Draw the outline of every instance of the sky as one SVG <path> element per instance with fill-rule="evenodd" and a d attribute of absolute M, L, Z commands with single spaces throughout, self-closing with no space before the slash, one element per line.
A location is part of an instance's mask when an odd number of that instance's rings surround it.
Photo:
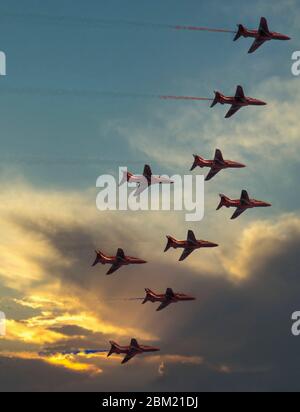
<path fill-rule="evenodd" d="M 299 339 L 291 335 L 291 314 L 299 309 L 300 198 L 298 188 L 300 141 L 299 137 L 300 79 L 291 74 L 291 55 L 298 47 L 300 8 L 297 0 L 212 1 L 186 0 L 91 0 L 87 3 L 77 0 L 34 1 L 0 0 L 0 48 L 7 56 L 7 76 L 0 78 L 1 127 L 0 190 L 0 311 L 5 311 L 7 335 L 0 338 L 0 391 L 299 391 Z M 127 166 L 133 173 L 141 173 L 145 163 L 150 164 L 155 174 L 188 174 L 195 153 L 211 159 L 216 148 L 222 149 L 225 158 L 245 163 L 246 169 L 222 172 L 205 185 L 205 216 L 201 222 L 188 223 L 181 212 L 101 212 L 96 208 L 97 176 L 108 173 L 117 176 L 119 166 Z M 192 25 L 234 30 L 238 22 L 255 29 L 261 16 L 267 16 L 271 29 L 292 36 L 289 42 L 269 42 L 252 55 L 246 54 L 252 41 L 246 38 L 233 43 L 233 34 L 171 30 L 166 25 Z M 246 94 L 269 102 L 265 107 L 244 109 L 230 120 L 223 119 L 227 109 L 220 105 L 210 110 L 208 102 L 168 101 L 150 97 L 162 95 L 187 95 L 211 98 L 215 89 L 231 95 L 238 84 L 243 85 Z M 160 347 L 160 352 L 139 357 L 122 366 L 119 355 L 107 359 L 105 354 L 84 356 L 58 355 L 40 357 L 40 350 L 59 351 L 80 348 L 108 348 L 110 339 L 126 346 L 133 336 L 141 343 Z M 252 197 L 272 203 L 272 209 L 249 211 L 235 221 L 230 221 L 231 211 L 222 209 L 216 213 L 219 192 L 238 199 L 241 189 L 247 189 Z M 197 238 L 210 240 L 219 244 L 217 249 L 194 252 L 185 262 L 178 262 L 178 251 L 163 252 L 167 233 L 184 240 L 188 229 L 194 230 Z M 122 246 L 127 254 L 148 260 L 142 267 L 123 268 L 112 276 L 105 276 L 105 267 L 91 268 L 95 248 L 112 255 Z M 167 287 L 197 296 L 196 302 L 172 305 L 158 314 L 153 305 L 125 299 L 143 296 L 146 286 L 161 294 Z M 194 174 L 206 172 L 198 169 Z"/>

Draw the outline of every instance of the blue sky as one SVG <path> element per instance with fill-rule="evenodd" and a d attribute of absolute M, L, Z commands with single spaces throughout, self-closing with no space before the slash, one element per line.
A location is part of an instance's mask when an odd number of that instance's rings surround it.
<path fill-rule="evenodd" d="M 89 1 L 88 7 L 79 1 L 56 1 L 45 3 L 30 1 L 25 3 L 1 1 L 1 9 L 8 13 L 3 15 L 0 33 L 8 61 L 8 77 L 0 79 L 4 87 L 22 88 L 102 90 L 115 92 L 157 94 L 178 94 L 197 95 L 210 97 L 215 88 L 230 94 L 238 83 L 244 84 L 246 92 L 275 74 L 282 79 L 290 78 L 290 57 L 296 43 L 267 45 L 255 55 L 248 57 L 249 40 L 241 40 L 234 45 L 231 34 L 180 32 L 159 28 L 127 26 L 124 22 L 129 21 L 174 24 L 186 24 L 234 29 L 238 21 L 255 28 L 261 15 L 267 12 L 272 27 L 280 32 L 289 27 L 289 34 L 294 35 L 295 28 L 290 28 L 292 17 L 288 7 L 274 14 L 270 9 L 274 2 L 254 2 L 251 6 L 233 1 L 223 4 L 219 2 L 179 1 L 114 1 Z M 56 164 L 39 164 L 19 165 L 23 173 L 40 184 L 44 183 L 83 187 L 93 185 L 97 174 L 106 170 L 110 165 L 105 164 L 104 159 L 142 162 L 151 160 L 134 152 L 122 135 L 117 137 L 117 132 L 111 125 L 115 123 L 145 124 L 165 132 L 165 140 L 171 139 L 162 121 L 159 125 L 155 112 L 179 114 L 182 107 L 195 107 L 203 115 L 210 115 L 206 103 L 195 104 L 138 99 L 85 98 L 73 96 L 51 97 L 47 96 L 11 95 L 5 93 L 1 95 L 2 101 L 2 155 L 31 156 L 43 159 L 47 156 Z M 99 25 L 92 29 L 84 20 L 91 18 L 121 21 L 120 24 Z M 85 159 L 77 169 L 56 160 L 68 157 Z M 65 16 L 71 19 L 62 23 L 32 16 L 32 14 L 51 16 Z M 89 157 L 98 157 L 104 161 L 95 166 L 88 163 Z M 8 16 L 15 12 L 20 16 Z M 287 15 L 286 19 L 281 18 L 283 13 Z"/>

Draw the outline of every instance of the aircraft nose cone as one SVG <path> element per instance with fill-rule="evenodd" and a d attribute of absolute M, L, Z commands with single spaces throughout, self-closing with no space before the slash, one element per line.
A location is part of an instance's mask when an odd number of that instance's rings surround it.
<path fill-rule="evenodd" d="M 210 247 L 218 247 L 219 245 L 215 243 L 211 242 L 210 243 Z"/>

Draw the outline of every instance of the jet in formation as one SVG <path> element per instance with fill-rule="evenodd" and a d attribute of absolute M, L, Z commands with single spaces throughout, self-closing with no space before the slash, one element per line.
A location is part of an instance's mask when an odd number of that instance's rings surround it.
<path fill-rule="evenodd" d="M 195 300 L 195 298 L 191 296 L 181 293 L 174 293 L 172 289 L 171 288 L 167 288 L 166 292 L 163 294 L 157 294 L 152 291 L 151 290 L 146 288 L 145 290 L 146 294 L 146 296 L 142 304 L 144 304 L 149 301 L 153 303 L 155 302 L 159 302 L 161 303 L 157 309 L 157 311 L 160 311 L 165 308 L 169 305 L 173 303 L 184 301 L 191 301 Z"/>
<path fill-rule="evenodd" d="M 229 198 L 222 194 L 220 194 L 221 201 L 220 202 L 217 208 L 217 210 L 218 210 L 224 206 L 228 208 L 232 207 L 236 208 L 236 210 L 232 216 L 231 219 L 235 219 L 248 209 L 259 207 L 270 207 L 271 205 L 272 204 L 268 203 L 254 199 L 250 199 L 248 194 L 246 190 L 243 190 L 240 199 L 233 200 Z"/>
<path fill-rule="evenodd" d="M 144 165 L 143 175 L 135 175 L 129 172 L 124 172 L 124 174 L 123 178 L 120 183 L 120 185 L 124 184 L 125 182 L 136 183 L 137 187 L 134 193 L 134 196 L 138 196 L 145 190 L 150 186 L 156 184 L 173 184 L 174 182 L 166 177 L 161 176 L 153 175 L 151 168 L 149 165 Z"/>
<path fill-rule="evenodd" d="M 223 94 L 215 90 L 215 97 L 211 106 L 212 107 L 219 103 L 223 105 L 228 104 L 232 106 L 224 118 L 229 118 L 233 116 L 238 111 L 243 107 L 250 106 L 264 106 L 268 104 L 263 101 L 253 98 L 245 96 L 242 86 L 237 86 L 236 93 L 233 97 L 223 95 Z"/>
<path fill-rule="evenodd" d="M 290 37 L 280 33 L 270 31 L 268 25 L 266 18 L 262 17 L 260 23 L 258 30 L 250 30 L 245 27 L 241 24 L 238 25 L 238 30 L 236 35 L 233 41 L 237 41 L 240 37 L 249 38 L 255 38 L 254 42 L 250 48 L 248 52 L 250 54 L 254 52 L 266 42 L 272 40 L 277 40 L 286 41 L 291 39 Z"/>
<path fill-rule="evenodd" d="M 183 248 L 184 250 L 180 258 L 179 257 L 179 261 L 182 261 L 186 259 L 194 250 L 202 248 L 213 248 L 218 246 L 218 244 L 209 241 L 201 240 L 197 240 L 192 230 L 188 230 L 187 240 L 183 241 L 178 240 L 170 236 L 167 236 L 168 241 L 166 247 L 164 251 L 165 252 L 171 248 L 177 249 L 178 248 Z"/>
<path fill-rule="evenodd" d="M 121 363 L 123 364 L 126 363 L 135 356 L 143 353 L 154 352 L 158 351 L 161 349 L 154 347 L 150 346 L 142 345 L 139 344 L 136 339 L 131 339 L 130 345 L 128 346 L 121 346 L 116 343 L 110 340 L 111 348 L 107 356 L 109 357 L 113 354 L 125 354 L 125 356 Z"/>
<path fill-rule="evenodd" d="M 211 169 L 205 179 L 207 181 L 211 180 L 214 176 L 220 172 L 221 170 L 231 168 L 242 168 L 246 167 L 244 164 L 229 160 L 224 160 L 222 153 L 219 149 L 216 149 L 214 159 L 212 160 L 207 160 L 197 155 L 194 155 L 194 162 L 190 170 L 192 171 L 193 170 L 197 167 L 204 168 L 204 167 L 208 167 Z"/>
<path fill-rule="evenodd" d="M 111 267 L 106 274 L 109 275 L 113 273 L 123 266 L 129 265 L 132 264 L 141 264 L 148 263 L 144 260 L 129 256 L 126 256 L 123 250 L 124 249 L 119 248 L 117 252 L 116 256 L 107 256 L 103 254 L 100 250 L 96 251 L 96 258 L 93 264 L 91 265 L 94 266 L 98 264 L 98 263 L 105 264 L 109 264 L 113 265 Z"/>

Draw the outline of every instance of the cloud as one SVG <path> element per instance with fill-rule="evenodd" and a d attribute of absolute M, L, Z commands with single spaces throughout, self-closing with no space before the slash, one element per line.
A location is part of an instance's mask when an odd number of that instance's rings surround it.
<path fill-rule="evenodd" d="M 221 389 L 238 384 L 241 389 L 254 384 L 254 378 L 260 377 L 266 387 L 279 384 L 270 373 L 283 365 L 278 356 L 279 344 L 286 350 L 286 365 L 284 370 L 287 380 L 294 375 L 291 358 L 294 354 L 295 341 L 290 342 L 289 323 L 290 314 L 297 309 L 298 283 L 297 277 L 299 262 L 297 252 L 300 241 L 300 220 L 295 214 L 286 214 L 271 220 L 238 223 L 222 236 L 222 246 L 213 259 L 211 254 L 195 253 L 192 259 L 182 264 L 177 261 L 176 253 L 164 254 L 163 250 L 168 227 L 181 237 L 186 233 L 185 223 L 178 218 L 153 213 L 151 220 L 139 214 L 105 215 L 90 207 L 91 196 L 87 193 L 80 196 L 65 192 L 45 193 L 29 187 L 23 189 L 23 206 L 16 212 L 14 195 L 1 192 L 7 207 L 0 209 L 0 221 L 5 222 L 4 233 L 7 248 L 16 230 L 21 237 L 26 236 L 28 247 L 20 252 L 43 276 L 25 281 L 28 265 L 19 264 L 14 276 L 2 276 L 3 285 L 13 286 L 17 296 L 13 298 L 7 326 L 8 336 L 0 342 L 3 362 L 14 359 L 31 363 L 39 370 L 49 367 L 59 368 L 90 376 L 89 387 L 95 387 L 94 375 L 106 376 L 107 382 L 100 381 L 104 388 L 110 382 L 116 390 L 131 387 L 129 382 L 121 382 L 125 370 L 138 375 L 142 389 L 147 382 L 148 387 L 175 390 L 180 382 L 185 389 L 197 389 L 194 380 L 209 389 L 207 378 L 213 379 Z M 42 350 L 99 349 L 108 348 L 108 340 L 113 339 L 124 345 L 134 336 L 142 343 L 148 341 L 161 348 L 159 355 L 138 357 L 124 368 L 120 366 L 120 357 L 106 358 L 105 354 L 87 357 L 60 355 L 39 359 L 37 353 Z M 112 253 L 119 244 L 126 246 L 128 253 L 146 258 L 150 262 L 143 268 L 124 268 L 115 276 L 105 276 L 102 266 L 90 268 L 96 246 Z M 143 295 L 146 286 L 161 292 L 170 287 L 179 292 L 193 293 L 197 298 L 196 302 L 173 305 L 158 314 L 151 304 L 142 305 L 137 301 L 129 301 L 124 299 Z M 209 227 L 214 235 L 211 241 L 220 237 L 217 220 Z M 30 253 L 40 242 L 44 245 L 46 255 Z M 186 381 L 173 382 L 173 374 L 183 376 Z M 165 375 L 158 384 L 155 379 L 159 370 Z M 24 314 L 15 319 L 14 312 L 22 310 Z M 39 207 L 32 210 L 31 205 L 39 202 Z M 79 384 L 74 376 L 74 387 Z M 18 248 L 14 253 L 18 261 Z M 178 336 L 189 337 L 178 340 Z"/>
<path fill-rule="evenodd" d="M 236 248 L 235 257 L 223 255 L 222 258 L 225 268 L 232 278 L 237 280 L 247 278 L 253 275 L 262 262 L 276 255 L 282 255 L 282 250 L 286 250 L 289 246 L 291 238 L 300 236 L 299 218 L 292 214 L 287 214 L 272 223 L 268 221 L 261 221 L 255 222 L 245 229 Z M 252 259 L 255 255 L 255 260 Z"/>
<path fill-rule="evenodd" d="M 249 90 L 245 90 L 246 94 L 262 98 L 268 102 L 268 106 L 261 108 L 246 107 L 232 119 L 224 120 L 224 107 L 216 107 L 215 110 L 210 110 L 206 107 L 190 107 L 179 103 L 173 111 L 166 109 L 154 112 L 154 120 L 148 125 L 128 122 L 120 120 L 110 124 L 111 131 L 119 134 L 128 141 L 134 151 L 171 170 L 175 168 L 188 170 L 192 161 L 193 150 L 201 151 L 202 156 L 211 156 L 215 147 L 222 149 L 228 147 L 228 142 L 233 142 L 230 149 L 233 156 L 244 160 L 245 153 L 249 157 L 254 155 L 265 162 L 267 158 L 278 163 L 284 161 L 288 155 L 291 160 L 296 160 L 299 147 L 299 130 L 297 115 L 300 109 L 300 95 L 297 91 L 297 83 L 293 77 L 283 80 L 275 75 Z M 248 110 L 248 117 L 244 114 Z"/>

